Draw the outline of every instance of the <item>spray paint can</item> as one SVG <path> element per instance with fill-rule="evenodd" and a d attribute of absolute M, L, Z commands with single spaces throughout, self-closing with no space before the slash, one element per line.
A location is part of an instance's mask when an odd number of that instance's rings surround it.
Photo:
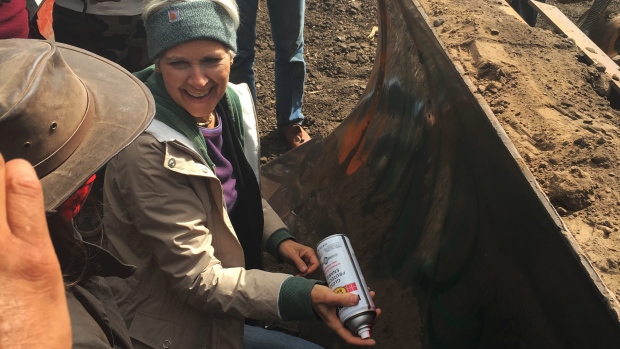
<path fill-rule="evenodd" d="M 341 307 L 337 309 L 338 316 L 343 324 L 351 331 L 364 339 L 369 338 L 373 320 L 376 315 L 375 305 L 370 295 L 364 278 L 362 274 L 348 237 L 342 234 L 337 234 L 328 237 L 320 241 L 317 246 L 317 253 L 323 269 L 329 287 L 336 293 L 350 293 L 357 294 L 360 299 L 357 305 L 350 307 Z"/>

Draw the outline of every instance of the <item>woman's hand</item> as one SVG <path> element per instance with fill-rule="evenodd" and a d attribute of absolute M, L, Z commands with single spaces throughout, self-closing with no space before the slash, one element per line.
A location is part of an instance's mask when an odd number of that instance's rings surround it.
<path fill-rule="evenodd" d="M 364 339 L 353 335 L 341 322 L 336 312 L 336 308 L 340 306 L 348 307 L 355 305 L 360 301 L 357 295 L 349 293 L 339 294 L 335 293 L 326 286 L 319 285 L 315 285 L 311 292 L 311 298 L 313 307 L 315 311 L 326 325 L 340 336 L 344 340 L 350 344 L 360 346 L 373 346 L 377 343 L 372 338 Z M 381 312 L 381 309 L 376 309 L 377 318 Z M 372 298 L 375 292 L 370 292 Z"/>
<path fill-rule="evenodd" d="M 33 168 L 28 162 L 18 159 L 6 163 L 0 154 L 0 244 L 3 250 L 0 254 L 0 348 L 71 348 L 72 342 L 70 322 L 65 293 L 60 267 L 48 231 L 43 201 L 42 187 Z"/>
<path fill-rule="evenodd" d="M 318 258 L 314 250 L 307 246 L 300 244 L 293 240 L 288 240 L 281 242 L 278 246 L 278 252 L 280 257 L 289 264 L 297 268 L 299 272 L 298 276 L 306 276 L 312 274 L 319 266 Z"/>

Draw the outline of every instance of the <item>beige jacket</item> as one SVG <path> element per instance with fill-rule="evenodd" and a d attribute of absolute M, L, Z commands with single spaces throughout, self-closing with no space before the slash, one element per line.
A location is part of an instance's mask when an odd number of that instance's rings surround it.
<path fill-rule="evenodd" d="M 154 121 L 149 129 L 108 163 L 105 181 L 105 231 L 110 243 L 110 250 L 123 261 L 137 266 L 138 270 L 130 279 L 110 278 L 110 285 L 136 347 L 153 348 L 243 348 L 243 317 L 258 319 L 279 319 L 278 298 L 280 287 L 289 275 L 244 269 L 244 254 L 226 212 L 221 184 L 211 169 L 204 162 L 185 137 L 158 121 Z M 285 226 L 270 206 L 263 200 L 264 224 L 263 245 L 273 232 Z"/>

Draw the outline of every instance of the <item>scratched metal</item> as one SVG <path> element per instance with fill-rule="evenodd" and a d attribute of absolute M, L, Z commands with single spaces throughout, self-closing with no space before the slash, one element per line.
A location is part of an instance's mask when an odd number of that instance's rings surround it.
<path fill-rule="evenodd" d="M 263 193 L 302 242 L 312 245 L 327 235 L 340 232 L 348 233 L 357 253 L 369 286 L 377 291 L 376 303 L 384 311 L 372 332 L 380 348 L 620 348 L 620 328 L 616 312 L 617 302 L 602 283 L 550 204 L 490 111 L 474 94 L 435 36 L 416 2 L 404 0 L 379 0 L 379 43 L 374 67 L 363 95 L 351 114 L 326 139 L 315 139 L 262 167 Z M 302 335 L 330 348 L 343 347 L 334 336 L 312 324 L 302 324 Z"/>

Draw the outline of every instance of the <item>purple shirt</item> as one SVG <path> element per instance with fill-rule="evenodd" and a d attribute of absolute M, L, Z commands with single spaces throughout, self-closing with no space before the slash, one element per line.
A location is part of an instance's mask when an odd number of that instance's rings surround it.
<path fill-rule="evenodd" d="M 233 167 L 229 160 L 224 156 L 224 152 L 228 153 L 230 152 L 223 149 L 222 124 L 222 120 L 219 115 L 216 115 L 219 124 L 214 128 L 205 128 L 199 127 L 205 139 L 209 156 L 211 160 L 215 165 L 215 173 L 222 185 L 224 196 L 226 202 L 227 212 L 230 213 L 234 207 L 237 199 L 236 180 L 236 174 L 233 170 Z"/>

